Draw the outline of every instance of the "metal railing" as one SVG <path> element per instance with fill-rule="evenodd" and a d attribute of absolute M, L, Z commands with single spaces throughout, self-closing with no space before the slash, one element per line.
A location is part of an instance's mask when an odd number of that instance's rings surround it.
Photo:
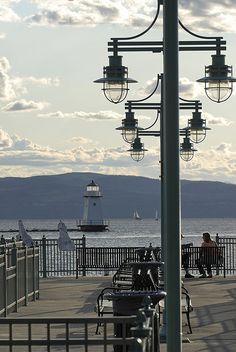
<path fill-rule="evenodd" d="M 39 273 L 43 278 L 54 276 L 75 276 L 82 275 L 84 276 L 91 273 L 99 275 L 108 275 L 110 271 L 114 271 L 126 260 L 131 260 L 135 261 L 139 259 L 135 251 L 141 247 L 86 247 L 86 238 L 83 234 L 83 238 L 72 238 L 77 250 L 71 251 L 60 251 L 58 247 L 58 243 L 57 239 L 49 239 L 44 236 L 40 239 L 34 239 L 35 244 L 37 244 L 39 248 Z M 225 261 L 225 271 L 226 275 L 232 275 L 236 274 L 236 237 L 221 237 L 217 235 L 216 240 L 219 246 L 225 247 L 224 255 Z M 4 246 L 11 246 L 10 242 Z"/>
<path fill-rule="evenodd" d="M 86 239 L 84 234 L 82 238 L 76 238 L 72 239 L 75 245 L 75 250 L 71 251 L 60 251 L 58 245 L 57 239 L 49 239 L 44 236 L 40 239 L 34 239 L 34 242 L 38 244 L 39 250 L 39 275 L 45 278 L 49 276 L 76 276 L 76 259 L 78 255 L 77 252 L 80 249 L 86 247 Z"/>
<path fill-rule="evenodd" d="M 0 293 L 0 316 L 7 316 L 7 314 L 13 311 L 17 311 L 19 306 L 28 305 L 29 300 L 35 300 L 38 298 L 39 290 L 39 248 L 34 246 L 29 248 L 25 247 L 22 247 L 22 241 L 17 243 L 9 243 L 0 246 L 0 280 L 1 284 Z"/>
<path fill-rule="evenodd" d="M 0 318 L 1 331 L 0 329 L 0 352 L 12 352 L 23 347 L 24 352 L 38 351 L 43 352 L 49 352 L 62 349 L 67 352 L 74 351 L 94 351 L 98 352 L 102 351 L 106 352 L 110 351 L 123 352 L 159 352 L 159 346 L 155 345 L 154 340 L 154 330 L 159 336 L 159 331 L 154 329 L 154 311 L 149 304 L 142 309 L 140 309 L 137 316 L 108 317 L 70 318 Z M 100 335 L 95 334 L 97 324 L 102 324 L 103 328 Z"/>
<path fill-rule="evenodd" d="M 116 271 L 124 261 L 138 261 L 139 257 L 136 251 L 141 247 L 85 247 L 77 250 L 77 255 L 76 268 L 77 268 L 76 275 L 77 279 L 80 271 L 84 277 L 88 273 L 96 271 L 101 271 L 106 274 L 110 271 Z"/>
<path fill-rule="evenodd" d="M 225 259 L 226 273 L 230 275 L 235 275 L 236 273 L 236 237 L 220 237 L 217 233 L 216 238 L 216 243 L 220 246 L 224 246 L 225 248 Z"/>

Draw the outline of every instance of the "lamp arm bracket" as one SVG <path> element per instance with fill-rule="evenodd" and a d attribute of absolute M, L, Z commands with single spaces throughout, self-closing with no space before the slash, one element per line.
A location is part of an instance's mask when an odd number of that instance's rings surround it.
<path fill-rule="evenodd" d="M 156 137 L 160 137 L 161 133 L 160 131 L 152 131 L 138 130 L 138 136 L 143 136 L 141 137 L 147 136 Z"/>
<path fill-rule="evenodd" d="M 139 37 L 140 37 L 146 33 L 152 28 L 156 21 L 159 15 L 160 9 L 160 5 L 162 4 L 162 0 L 157 0 L 157 7 L 155 16 L 151 24 L 142 32 L 136 35 L 129 37 L 123 37 L 111 38 L 111 40 L 130 40 L 135 39 Z"/>
<path fill-rule="evenodd" d="M 156 118 L 153 123 L 149 126 L 145 128 L 143 128 L 144 131 L 148 130 L 154 126 L 158 120 L 160 111 L 158 109 L 157 112 Z"/>
<path fill-rule="evenodd" d="M 180 26 L 188 33 L 193 36 L 198 38 L 205 39 L 214 39 L 218 41 L 219 40 L 223 39 L 223 37 L 209 36 L 203 36 L 195 33 L 191 31 L 182 23 L 180 19 L 178 21 Z"/>
<path fill-rule="evenodd" d="M 190 100 L 179 97 L 179 101 L 180 100 L 184 102 L 194 103 L 193 104 L 195 105 L 195 109 L 197 110 L 202 108 L 202 104 L 200 100 L 196 100 L 190 99 Z"/>
<path fill-rule="evenodd" d="M 134 100 L 127 100 L 127 103 L 131 105 L 132 105 L 133 101 L 134 103 L 138 102 L 141 102 L 147 100 L 151 97 L 153 96 L 157 89 L 159 85 L 159 83 L 161 79 L 161 74 L 160 76 L 158 73 L 157 78 L 156 84 L 152 92 L 146 97 L 142 99 Z"/>
<path fill-rule="evenodd" d="M 163 52 L 163 41 L 141 41 L 126 42 L 124 41 L 120 42 L 116 40 L 111 41 L 113 42 L 108 42 L 108 52 L 112 52 L 114 56 L 119 52 L 148 52 L 159 53 Z M 219 36 L 219 40 L 215 40 L 193 41 L 179 41 L 179 51 L 215 51 L 219 53 L 226 50 L 226 41 L 221 39 Z"/>

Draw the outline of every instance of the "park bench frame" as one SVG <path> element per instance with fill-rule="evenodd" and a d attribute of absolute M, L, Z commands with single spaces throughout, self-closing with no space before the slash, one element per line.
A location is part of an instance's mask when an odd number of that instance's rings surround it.
<path fill-rule="evenodd" d="M 196 271 L 198 270 L 198 265 L 197 261 L 201 258 L 202 258 L 202 264 L 204 267 L 206 263 L 211 263 L 212 269 L 216 271 L 216 275 L 218 275 L 221 270 L 225 279 L 226 275 L 226 270 L 225 251 L 225 247 L 223 246 L 212 247 L 184 246 L 186 247 L 182 247 L 182 254 L 184 253 L 188 255 L 188 269 Z M 182 264 L 182 268 L 184 269 L 183 262 Z"/>

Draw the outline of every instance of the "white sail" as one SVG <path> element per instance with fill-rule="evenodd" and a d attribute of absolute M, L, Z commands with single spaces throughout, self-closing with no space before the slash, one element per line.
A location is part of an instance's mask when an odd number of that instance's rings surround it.
<path fill-rule="evenodd" d="M 158 217 L 158 211 L 156 209 L 155 220 L 158 221 L 159 220 Z"/>
<path fill-rule="evenodd" d="M 19 231 L 19 236 L 23 242 L 24 242 L 25 246 L 29 247 L 33 246 L 33 241 L 31 237 L 26 231 L 23 224 L 22 220 L 20 220 L 18 221 Z"/>
<path fill-rule="evenodd" d="M 59 224 L 58 225 L 59 235 L 58 242 L 58 246 L 60 251 L 71 251 L 75 250 L 75 245 L 73 241 L 70 238 L 67 231 L 66 225 L 60 220 Z"/>
<path fill-rule="evenodd" d="M 141 218 L 138 213 L 136 209 L 134 212 L 134 219 L 137 220 L 141 220 Z"/>

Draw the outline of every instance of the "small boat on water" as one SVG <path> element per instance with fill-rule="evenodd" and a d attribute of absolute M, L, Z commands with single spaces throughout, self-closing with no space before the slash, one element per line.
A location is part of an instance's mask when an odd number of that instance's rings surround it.
<path fill-rule="evenodd" d="M 135 220 L 141 220 L 141 218 L 136 209 L 134 212 L 134 216 L 133 216 Z"/>
<path fill-rule="evenodd" d="M 159 220 L 158 215 L 158 211 L 156 210 L 155 216 L 155 220 L 158 221 Z"/>

